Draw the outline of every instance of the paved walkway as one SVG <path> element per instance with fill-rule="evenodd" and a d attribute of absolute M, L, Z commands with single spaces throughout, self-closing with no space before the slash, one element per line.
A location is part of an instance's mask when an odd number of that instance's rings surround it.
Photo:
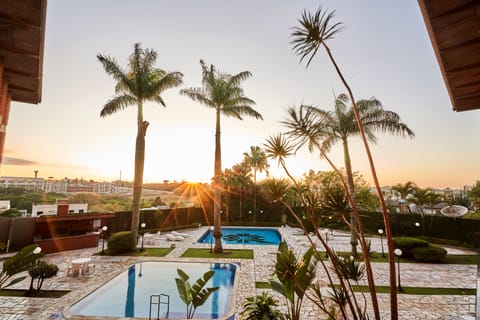
<path fill-rule="evenodd" d="M 62 310 L 68 317 L 68 307 L 124 270 L 138 259 L 147 258 L 124 257 L 92 256 L 99 248 L 63 252 L 47 255 L 45 259 L 59 266 L 60 272 L 56 277 L 46 280 L 42 289 L 72 290 L 62 298 L 54 299 L 16 297 L 1 297 L 0 302 L 0 320 L 39 319 L 62 319 Z M 398 299 L 399 319 L 404 320 L 416 319 L 471 320 L 475 319 L 476 309 L 476 296 L 407 295 L 399 294 Z M 459 265 L 402 263 L 401 268 L 401 279 L 403 287 L 418 286 L 425 287 L 478 288 L 477 265 Z M 239 262 L 240 266 L 237 275 L 236 306 L 235 310 L 237 315 L 246 297 L 261 293 L 264 289 L 255 289 L 255 281 L 267 282 L 272 274 L 277 246 L 226 245 L 225 248 L 252 248 L 255 253 L 255 260 L 224 259 L 225 262 Z M 178 260 L 181 254 L 189 247 L 200 247 L 209 248 L 210 244 L 199 244 L 194 241 L 206 231 L 206 227 L 184 231 L 191 235 L 188 239 L 182 242 L 167 241 L 165 235 L 161 235 L 145 246 L 168 247 L 175 243 L 175 248 L 167 257 L 157 258 L 148 258 L 148 260 L 169 261 Z M 74 278 L 66 276 L 67 265 L 73 258 L 90 256 L 96 267 L 93 275 Z M 308 247 L 308 242 L 305 236 L 294 229 L 286 228 L 284 233 L 287 241 L 301 255 Z M 376 285 L 389 285 L 388 263 L 372 263 Z M 327 243 L 337 251 L 349 251 L 349 235 L 337 231 Z M 304 303 L 302 320 L 315 320 L 324 318 L 311 301 L 305 299 Z M 378 294 L 382 319 L 389 319 L 390 303 L 388 294 Z M 379 237 L 371 237 L 372 250 L 381 253 L 381 242 Z M 451 254 L 476 254 L 476 252 L 447 248 Z M 319 266 L 318 275 L 319 281 L 325 281 L 324 270 Z M 19 288 L 27 288 L 29 284 L 28 280 L 13 286 Z M 283 298 L 269 290 L 273 294 L 283 303 Z"/>

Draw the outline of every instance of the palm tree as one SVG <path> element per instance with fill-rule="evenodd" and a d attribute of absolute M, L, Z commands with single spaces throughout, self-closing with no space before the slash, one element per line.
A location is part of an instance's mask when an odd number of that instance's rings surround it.
<path fill-rule="evenodd" d="M 393 186 L 392 185 L 392 190 L 394 190 L 398 192 L 400 196 L 399 207 L 400 208 L 400 212 L 405 212 L 405 200 L 409 194 L 413 194 L 413 193 L 417 187 L 415 183 L 411 181 L 409 181 L 404 184 L 399 183 Z"/>
<path fill-rule="evenodd" d="M 422 189 L 417 187 L 413 192 L 413 196 L 410 201 L 416 205 L 417 209 L 417 213 L 420 213 L 422 221 L 421 226 L 422 224 L 422 235 L 429 235 L 432 226 L 433 220 L 433 216 L 430 220 L 430 224 L 427 233 L 425 227 L 425 207 L 427 206 L 431 208 L 436 204 L 440 203 L 443 199 L 442 195 L 437 193 L 431 188 Z"/>
<path fill-rule="evenodd" d="M 282 295 L 285 299 L 287 305 L 288 315 L 288 319 L 295 320 L 299 320 L 301 308 L 304 297 L 308 296 L 306 291 L 313 285 L 316 275 L 316 268 L 318 263 L 319 257 L 315 252 L 313 248 L 308 249 L 300 259 L 295 254 L 288 246 L 286 242 L 281 242 L 278 248 L 273 279 L 270 282 L 272 289 Z"/>
<path fill-rule="evenodd" d="M 222 184 L 223 188 L 222 196 L 225 192 L 227 194 L 226 205 L 226 212 L 228 218 L 230 204 L 234 199 L 238 199 L 239 207 L 239 211 L 237 217 L 240 222 L 242 219 L 242 204 L 244 189 L 248 187 L 251 183 L 251 172 L 249 168 L 243 160 L 240 164 L 236 164 L 230 169 L 225 169 L 222 178 Z"/>
<path fill-rule="evenodd" d="M 266 200 L 273 203 L 274 206 L 277 207 L 278 199 L 283 198 L 288 202 L 288 198 L 287 194 L 291 193 L 292 187 L 288 180 L 284 178 L 268 178 L 263 181 L 261 188 L 261 192 Z M 281 224 L 285 225 L 287 221 L 286 213 L 282 210 L 281 217 Z M 276 208 L 274 211 L 277 212 Z"/>
<path fill-rule="evenodd" d="M 257 171 L 261 173 L 261 172 L 265 171 L 268 175 L 268 168 L 269 166 L 267 158 L 264 151 L 258 146 L 250 146 L 250 153 L 244 153 L 244 157 L 245 161 L 253 171 L 253 179 L 254 177 L 253 186 L 253 222 L 256 223 L 256 217 L 257 209 L 256 211 L 257 197 L 256 193 L 257 189 Z"/>
<path fill-rule="evenodd" d="M 106 55 L 98 54 L 97 57 L 103 66 L 107 74 L 111 75 L 116 81 L 114 97 L 109 100 L 102 108 L 100 116 L 103 117 L 113 114 L 126 108 L 131 105 L 137 105 L 137 133 L 135 151 L 135 161 L 131 228 L 132 236 L 131 249 L 135 248 L 138 234 L 140 205 L 142 191 L 145 151 L 145 136 L 149 123 L 143 119 L 143 107 L 145 102 L 150 101 L 158 103 L 165 106 L 165 102 L 160 95 L 167 89 L 175 87 L 181 84 L 183 75 L 179 72 L 167 72 L 161 69 L 154 67 L 157 57 L 157 53 L 151 49 L 142 49 L 139 43 L 134 44 L 134 51 L 129 58 L 128 66 L 124 69 L 117 63 L 116 59 Z"/>
<path fill-rule="evenodd" d="M 220 73 L 213 65 L 207 66 L 202 59 L 199 61 L 202 68 L 202 81 L 203 87 L 191 88 L 181 90 L 180 93 L 189 97 L 193 100 L 215 110 L 216 114 L 215 141 L 214 175 L 213 179 L 214 197 L 214 229 L 215 245 L 214 252 L 219 253 L 223 251 L 221 240 L 221 219 L 220 215 L 221 197 L 221 178 L 222 172 L 221 155 L 220 116 L 234 117 L 242 121 L 244 116 L 249 116 L 263 120 L 261 114 L 256 111 L 251 107 L 256 103 L 245 95 L 240 85 L 242 81 L 248 79 L 252 74 L 248 71 L 244 71 L 234 75 Z"/>
<path fill-rule="evenodd" d="M 277 308 L 279 304 L 277 299 L 272 296 L 266 292 L 261 293 L 263 294 L 257 296 L 249 297 L 246 300 L 243 304 L 243 308 L 240 314 L 242 320 L 282 320 L 286 318 L 278 308 Z"/>
<path fill-rule="evenodd" d="M 324 48 L 330 61 L 333 65 L 338 76 L 345 87 L 348 93 L 349 98 L 352 103 L 352 107 L 358 127 L 358 131 L 361 137 L 369 163 L 376 190 L 381 204 L 386 234 L 389 256 L 390 286 L 391 292 L 390 297 L 392 320 L 398 320 L 398 311 L 396 285 L 396 275 L 393 251 L 393 243 L 387 206 L 386 205 L 378 179 L 373 159 L 368 142 L 367 133 L 363 126 L 360 114 L 359 106 L 357 106 L 353 93 L 334 57 L 326 42 L 334 38 L 336 34 L 341 31 L 342 26 L 342 22 L 332 23 L 335 11 L 328 13 L 323 11 L 320 7 L 313 15 L 305 10 L 299 20 L 300 26 L 294 28 L 292 35 L 292 41 L 293 49 L 300 57 L 300 62 L 307 58 L 307 68 L 320 48 Z M 373 288 L 372 297 L 372 304 L 376 319 L 380 319 L 380 315 L 375 292 Z M 371 277 L 370 273 L 367 269 L 367 277 Z"/>
<path fill-rule="evenodd" d="M 349 138 L 359 135 L 360 131 L 356 119 L 353 107 L 346 107 L 349 100 L 348 96 L 344 94 L 340 94 L 336 99 L 335 104 L 335 108 L 333 112 L 326 111 L 312 106 L 303 106 L 307 109 L 307 113 L 301 113 L 297 116 L 293 117 L 294 112 L 290 109 L 291 120 L 283 123 L 292 129 L 291 134 L 298 136 L 298 120 L 303 126 L 305 122 L 302 118 L 302 114 L 317 114 L 319 121 L 314 121 L 306 124 L 313 127 L 310 131 L 323 138 L 322 151 L 326 152 L 337 142 L 342 142 L 348 189 L 354 201 L 353 206 L 358 207 L 355 198 L 355 185 L 348 142 Z M 360 100 L 356 102 L 363 128 L 367 137 L 370 142 L 376 142 L 376 138 L 374 133 L 378 131 L 404 135 L 414 136 L 413 131 L 405 124 L 400 121 L 399 115 L 392 111 L 384 110 L 380 101 L 374 98 L 364 100 Z M 357 256 L 356 247 L 358 243 L 356 236 L 356 230 L 352 230 L 351 235 L 352 255 Z M 350 222 L 352 226 L 356 225 L 355 217 L 351 215 Z M 311 117 L 310 120 L 315 118 Z"/>

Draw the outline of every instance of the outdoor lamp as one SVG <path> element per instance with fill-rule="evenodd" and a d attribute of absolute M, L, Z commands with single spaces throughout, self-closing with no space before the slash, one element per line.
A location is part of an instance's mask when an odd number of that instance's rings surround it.
<path fill-rule="evenodd" d="M 144 232 L 142 232 L 142 236 L 141 249 L 140 251 L 144 251 Z M 146 227 L 146 223 L 144 222 L 142 222 L 140 226 L 141 226 L 142 230 L 143 229 Z"/>
<path fill-rule="evenodd" d="M 378 228 L 378 233 L 380 234 L 381 242 L 382 257 L 384 258 L 385 256 L 383 242 L 383 238 L 384 230 L 380 228 L 379 230 Z"/>
<path fill-rule="evenodd" d="M 33 251 L 33 254 L 38 254 L 42 251 L 41 247 L 37 246 Z"/>
<path fill-rule="evenodd" d="M 397 260 L 398 278 L 398 291 L 403 291 L 403 288 L 401 287 L 400 266 L 400 257 L 402 254 L 402 250 L 398 248 L 394 250 L 394 254 L 397 256 Z"/>
<path fill-rule="evenodd" d="M 105 240 L 105 234 L 108 229 L 108 226 L 103 226 L 102 229 L 102 248 L 101 255 L 104 255 L 105 254 L 104 250 Z"/>

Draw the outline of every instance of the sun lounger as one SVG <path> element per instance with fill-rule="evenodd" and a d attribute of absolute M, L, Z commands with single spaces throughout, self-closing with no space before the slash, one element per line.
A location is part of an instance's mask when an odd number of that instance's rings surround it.
<path fill-rule="evenodd" d="M 189 235 L 185 233 L 175 232 L 177 231 L 172 231 L 171 234 L 175 236 L 179 236 L 185 238 L 189 237 Z"/>
<path fill-rule="evenodd" d="M 167 236 L 166 237 L 168 241 L 181 241 L 185 240 L 185 238 L 181 236 L 172 234 L 167 234 Z"/>

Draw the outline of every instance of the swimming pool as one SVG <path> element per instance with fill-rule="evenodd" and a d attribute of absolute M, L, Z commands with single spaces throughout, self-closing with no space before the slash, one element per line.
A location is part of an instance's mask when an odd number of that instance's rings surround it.
<path fill-rule="evenodd" d="M 226 317 L 233 313 L 232 299 L 236 265 L 228 263 L 165 262 L 157 262 L 149 261 L 136 263 L 104 285 L 72 306 L 69 311 L 72 315 L 96 317 L 137 317 L 148 318 L 151 311 L 152 319 L 157 317 L 158 305 L 150 306 L 150 295 L 169 295 L 169 312 L 168 317 L 173 319 L 186 318 L 186 307 L 180 298 L 176 286 L 177 268 L 182 269 L 190 276 L 189 282 L 193 285 L 207 270 L 214 270 L 215 274 L 209 281 L 205 287 L 219 286 L 221 288 L 213 293 L 204 304 L 197 309 L 194 318 L 209 318 L 214 319 Z M 167 305 L 160 304 L 160 318 L 166 317 Z M 162 302 L 166 302 L 166 296 L 162 296 Z M 154 302 L 159 302 L 155 297 Z"/>
<path fill-rule="evenodd" d="M 281 241 L 281 236 L 276 228 L 262 228 L 240 227 L 222 227 L 222 242 L 226 244 L 246 244 L 253 245 L 278 245 Z M 213 239 L 210 230 L 207 230 L 199 239 L 197 242 L 202 243 L 212 243 Z"/>

